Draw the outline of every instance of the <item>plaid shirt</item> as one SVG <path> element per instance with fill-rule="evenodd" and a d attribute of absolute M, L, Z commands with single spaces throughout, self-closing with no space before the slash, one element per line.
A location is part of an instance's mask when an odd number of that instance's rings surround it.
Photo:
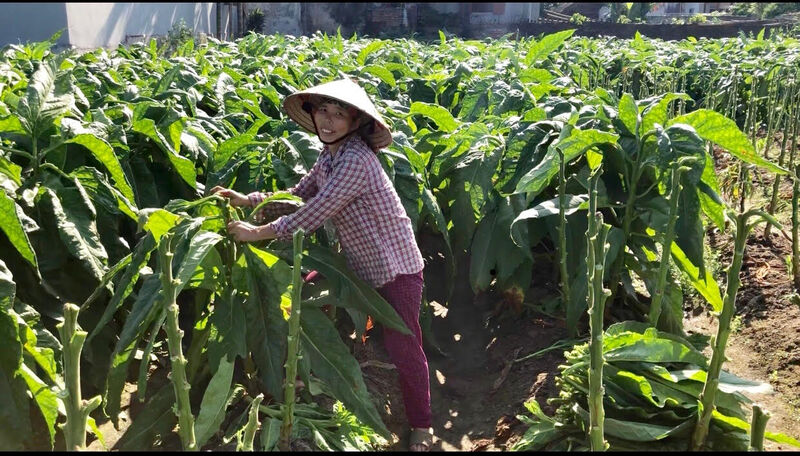
<path fill-rule="evenodd" d="M 318 229 L 327 219 L 332 219 L 349 266 L 358 276 L 377 288 L 391 281 L 398 275 L 418 273 L 424 268 L 423 259 L 416 243 L 411 223 L 391 182 L 382 167 L 376 155 L 359 136 L 353 135 L 341 145 L 337 154 L 332 158 L 326 145 L 309 173 L 288 191 L 304 200 L 306 204 L 295 212 L 282 216 L 269 224 L 281 239 L 288 239 L 296 229 L 302 228 L 308 233 Z M 287 203 L 272 203 L 258 215 L 263 220 L 296 209 Z M 251 204 L 255 206 L 267 196 L 263 193 L 255 192 L 248 195 Z"/>

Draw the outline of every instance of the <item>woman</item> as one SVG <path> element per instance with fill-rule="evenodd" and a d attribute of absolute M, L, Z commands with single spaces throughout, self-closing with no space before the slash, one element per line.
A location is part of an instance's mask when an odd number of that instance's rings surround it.
<path fill-rule="evenodd" d="M 317 135 L 325 145 L 312 169 L 289 191 L 305 200 L 305 206 L 260 227 L 236 220 L 228 225 L 228 231 L 237 241 L 248 242 L 275 238 L 289 239 L 294 231 L 301 227 L 307 233 L 313 232 L 327 220 L 331 220 L 336 228 L 339 241 L 350 267 L 358 276 L 372 285 L 395 308 L 413 334 L 406 335 L 384 328 L 385 346 L 398 372 L 408 421 L 411 429 L 408 448 L 412 451 L 429 451 L 432 444 L 429 373 L 418 319 L 422 295 L 424 263 L 414 237 L 411 223 L 392 184 L 377 158 L 376 152 L 392 143 L 391 133 L 365 91 L 353 81 L 342 79 L 317 86 L 288 96 L 283 103 L 284 111 L 298 124 Z M 258 192 L 247 195 L 216 186 L 212 191 L 230 199 L 233 205 L 256 206 L 267 196 Z M 279 204 L 262 212 L 262 217 L 281 210 Z"/>

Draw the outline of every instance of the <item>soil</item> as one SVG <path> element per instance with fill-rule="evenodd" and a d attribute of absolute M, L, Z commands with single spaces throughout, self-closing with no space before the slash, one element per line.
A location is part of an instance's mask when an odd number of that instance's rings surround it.
<path fill-rule="evenodd" d="M 563 349 L 554 349 L 536 357 L 520 359 L 568 338 L 563 320 L 536 312 L 534 304 L 552 295 L 558 286 L 547 268 L 539 268 L 521 309 L 509 307 L 500 296 L 491 292 L 474 294 L 468 285 L 468 261 L 462 261 L 454 294 L 445 306 L 445 267 L 434 235 L 421 234 L 420 244 L 426 259 L 426 293 L 435 313 L 426 349 L 429 363 L 435 451 L 480 451 L 507 450 L 525 433 L 526 427 L 515 416 L 528 413 L 523 404 L 535 399 L 547 415 L 555 411 L 546 399 L 559 395 L 554 380 L 563 361 Z M 766 430 L 800 438 L 800 308 L 788 298 L 794 292 L 786 260 L 791 254 L 789 207 L 791 188 L 785 181 L 781 186 L 777 217 L 784 225 L 784 231 L 774 229 L 766 238 L 762 224 L 749 237 L 740 278 L 742 283 L 737 296 L 734 328 L 727 347 L 724 369 L 743 378 L 770 383 L 773 394 L 747 395 L 771 414 Z M 367 387 L 379 405 L 380 414 L 395 437 L 386 449 L 390 451 L 406 450 L 408 433 L 397 375 L 384 348 L 379 327 L 370 331 L 365 342 L 353 342 L 354 355 L 361 365 Z M 717 321 L 701 297 L 686 295 L 684 328 L 687 333 L 715 334 Z M 722 291 L 732 250 L 730 230 L 723 233 L 709 224 L 706 237 L 717 258 L 709 258 Z M 772 187 L 772 176 L 756 169 L 753 181 L 758 183 L 748 206 L 761 208 L 768 199 L 764 192 Z M 714 150 L 717 170 L 722 188 L 732 188 L 725 179 L 735 174 L 730 166 L 733 161 L 724 151 Z M 130 397 L 135 397 L 135 385 L 128 385 L 123 403 L 123 428 L 136 413 L 136 401 L 125 407 Z M 109 423 L 98 423 L 104 431 L 107 445 L 111 449 L 122 431 L 114 431 Z M 796 450 L 791 446 L 765 440 L 765 450 Z M 95 439 L 88 449 L 103 449 Z M 175 441 L 165 442 L 162 448 L 180 445 Z"/>

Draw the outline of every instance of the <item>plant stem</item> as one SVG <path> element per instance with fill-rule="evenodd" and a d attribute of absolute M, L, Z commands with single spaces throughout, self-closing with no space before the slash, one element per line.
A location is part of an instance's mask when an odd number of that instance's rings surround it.
<path fill-rule="evenodd" d="M 66 421 L 62 426 L 67 451 L 78 451 L 86 448 L 86 435 L 85 431 L 90 413 L 102 403 L 102 397 L 98 395 L 87 401 L 82 400 L 80 381 L 80 357 L 83 345 L 88 333 L 78 329 L 77 319 L 80 308 L 73 304 L 69 303 L 64 306 L 64 321 L 56 325 L 63 345 L 63 357 L 64 375 L 66 390 L 64 401 L 66 416 Z"/>
<path fill-rule="evenodd" d="M 183 332 L 179 327 L 179 308 L 176 302 L 178 280 L 173 278 L 172 270 L 173 254 L 172 248 L 173 234 L 169 232 L 162 237 L 159 249 L 161 264 L 161 278 L 164 303 L 167 313 L 166 324 L 168 347 L 171 363 L 171 378 L 176 396 L 176 407 L 175 411 L 179 424 L 179 433 L 184 451 L 197 451 L 194 429 L 194 418 L 192 414 L 189 393 L 191 386 L 186 379 L 186 369 L 187 359 L 183 356 L 182 345 Z"/>
<path fill-rule="evenodd" d="M 1 146 L 0 144 L 0 150 L 2 150 L 12 153 L 10 154 L 21 156 L 29 159 L 30 160 L 34 160 L 34 157 L 30 153 L 17 149 L 6 146 Z"/>
<path fill-rule="evenodd" d="M 285 365 L 286 371 L 284 390 L 284 414 L 279 439 L 279 448 L 283 451 L 290 451 L 290 440 L 293 424 L 293 415 L 295 400 L 295 381 L 297 374 L 297 367 L 300 331 L 301 301 L 302 280 L 301 275 L 302 249 L 304 230 L 298 229 L 293 235 L 293 244 L 294 260 L 292 282 L 292 303 L 288 326 L 287 360 Z"/>
<path fill-rule="evenodd" d="M 784 166 L 786 151 L 791 125 L 789 121 L 795 115 L 797 115 L 795 107 L 791 105 L 787 108 L 790 109 L 790 115 L 786 117 L 786 122 L 784 123 L 783 134 L 778 162 L 779 166 Z M 771 198 L 768 208 L 768 213 L 774 214 L 778 200 L 778 194 L 781 176 L 776 174 L 773 185 Z M 764 238 L 769 239 L 772 224 L 766 224 L 764 232 Z M 790 95 L 785 98 L 791 99 L 793 96 L 795 86 L 793 83 L 789 90 Z M 785 100 L 783 105 L 786 105 Z"/>
<path fill-rule="evenodd" d="M 241 446 L 241 451 L 248 451 L 252 452 L 254 449 L 254 442 L 255 434 L 260 424 L 258 416 L 260 405 L 264 398 L 263 394 L 260 394 L 252 401 L 247 423 L 244 429 L 244 434 Z"/>
<path fill-rule="evenodd" d="M 792 198 L 792 260 L 793 282 L 795 289 L 800 289 L 800 220 L 798 220 L 798 199 L 800 199 L 800 164 L 794 169 L 794 176 Z"/>
<path fill-rule="evenodd" d="M 589 394 L 588 398 L 590 413 L 590 423 L 589 434 L 592 451 L 605 451 L 608 446 L 604 438 L 604 414 L 603 399 L 604 395 L 603 378 L 603 307 L 606 300 L 611 293 L 603 287 L 603 276 L 605 259 L 608 249 L 606 239 L 610 226 L 603 223 L 602 213 L 597 212 L 597 180 L 602 171 L 599 167 L 592 175 L 590 185 L 590 195 L 588 217 L 587 242 L 589 280 L 588 297 L 590 328 L 590 366 L 588 374 L 589 386 Z"/>
<path fill-rule="evenodd" d="M 751 451 L 764 451 L 763 445 L 767 423 L 770 417 L 769 412 L 764 412 L 758 404 L 754 404 L 752 408 L 752 414 L 749 449 Z"/>
<path fill-rule="evenodd" d="M 719 323 L 716 337 L 712 340 L 713 352 L 702 392 L 699 397 L 701 414 L 700 414 L 691 440 L 691 450 L 696 451 L 700 450 L 705 443 L 709 428 L 710 420 L 715 407 L 715 399 L 718 388 L 720 375 L 725 358 L 725 349 L 730 332 L 730 325 L 735 309 L 735 301 L 738 290 L 741 284 L 739 277 L 748 235 L 755 224 L 748 226 L 748 219 L 753 216 L 761 216 L 763 220 L 774 224 L 774 218 L 759 210 L 752 210 L 736 215 L 730 214 L 729 216 L 734 222 L 735 237 L 733 258 L 727 274 L 727 287 L 723 302 L 723 307 L 719 317 Z"/>
<path fill-rule="evenodd" d="M 641 143 L 640 143 L 636 161 L 632 170 L 632 174 L 628 193 L 629 197 L 626 203 L 623 221 L 623 237 L 622 246 L 618 254 L 612 267 L 610 279 L 610 295 L 616 298 L 616 294 L 624 261 L 625 251 L 630 235 L 631 226 L 634 216 L 635 204 L 637 197 L 636 190 L 643 171 L 643 167 L 640 162 L 641 148 Z"/>
<path fill-rule="evenodd" d="M 563 306 L 567 310 L 570 306 L 570 293 L 569 278 L 567 270 L 567 253 L 566 230 L 566 217 L 565 213 L 566 209 L 566 191 L 565 162 L 564 155 L 560 148 L 556 148 L 560 158 L 559 189 L 559 258 Z M 575 338 L 577 335 L 577 329 L 574 324 L 568 327 L 569 338 Z"/>
<path fill-rule="evenodd" d="M 670 204 L 668 222 L 662 244 L 662 251 L 661 260 L 657 277 L 657 282 L 651 302 L 649 314 L 648 313 L 651 326 L 656 327 L 661 313 L 662 308 L 661 304 L 666 290 L 666 280 L 670 262 L 671 250 L 675 235 L 675 226 L 678 218 L 677 209 L 682 188 L 680 181 L 684 172 L 689 170 L 689 167 L 682 166 L 682 162 L 676 162 L 673 166 L 671 179 L 672 183 L 670 194 Z"/>

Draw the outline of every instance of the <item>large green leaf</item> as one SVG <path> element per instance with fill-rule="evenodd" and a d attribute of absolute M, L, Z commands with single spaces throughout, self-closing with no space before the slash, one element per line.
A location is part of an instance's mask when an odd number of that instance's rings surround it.
<path fill-rule="evenodd" d="M 628 332 L 604 338 L 604 357 L 607 362 L 624 361 L 641 361 L 654 363 L 675 362 L 685 362 L 703 366 L 707 364 L 706 358 L 699 352 L 692 347 L 678 341 L 659 337 L 655 330 L 647 330 L 644 334 Z"/>
<path fill-rule="evenodd" d="M 142 134 L 154 142 L 166 155 L 169 161 L 173 166 L 180 177 L 192 188 L 196 188 L 196 170 L 193 162 L 185 157 L 180 156 L 171 141 L 166 138 L 158 128 L 154 120 L 143 116 L 148 107 L 147 104 L 142 103 L 136 106 L 134 110 L 134 120 L 132 126 L 132 131 Z"/>
<path fill-rule="evenodd" d="M 746 162 L 760 166 L 778 174 L 787 174 L 787 170 L 770 162 L 759 155 L 747 135 L 740 130 L 734 121 L 714 111 L 707 109 L 701 109 L 673 118 L 668 125 L 684 123 L 693 127 L 702 138 L 717 144 L 738 158 Z"/>
<path fill-rule="evenodd" d="M 36 255 L 31 245 L 18 214 L 18 210 L 21 212 L 15 201 L 0 189 L 0 227 L 11 242 L 26 261 L 31 264 L 38 275 L 39 273 Z"/>
<path fill-rule="evenodd" d="M 391 434 L 382 421 L 371 399 L 363 380 L 360 366 L 350 353 L 330 319 L 318 308 L 307 306 L 301 312 L 301 340 L 304 351 L 311 359 L 312 370 L 315 375 L 325 382 L 339 400 L 362 421 L 386 438 L 390 438 Z"/>
<path fill-rule="evenodd" d="M 247 323 L 245 312 L 241 311 L 240 306 L 245 305 L 246 298 L 239 293 L 235 293 L 231 290 L 223 290 L 215 300 L 214 305 L 214 311 L 209 317 L 209 323 L 213 324 L 216 329 L 216 338 L 208 344 L 208 361 L 212 371 L 216 370 L 220 360 L 226 359 L 232 362 L 236 356 L 245 358 L 247 354 Z M 250 290 L 251 293 L 261 291 L 258 289 Z"/>
<path fill-rule="evenodd" d="M 715 312 L 722 312 L 723 303 L 718 284 L 712 275 L 710 271 L 706 269 L 703 273 L 700 268 L 694 265 L 676 243 L 673 243 L 671 247 L 672 257 L 676 266 L 683 272 L 695 288 L 711 305 Z"/>
<path fill-rule="evenodd" d="M 619 102 L 619 118 L 625 127 L 632 136 L 636 136 L 644 132 L 639 132 L 638 127 L 641 121 L 637 105 L 632 95 L 628 93 L 624 93 Z"/>
<path fill-rule="evenodd" d="M 335 254 L 328 249 L 317 245 L 309 245 L 306 254 L 303 259 L 304 266 L 317 270 L 332 283 L 334 294 L 342 297 L 341 290 L 346 289 L 348 299 L 335 301 L 336 305 L 346 308 L 353 308 L 372 316 L 375 321 L 403 334 L 411 334 L 401 318 L 390 304 L 384 300 L 376 290 L 358 277 L 347 267 L 344 257 L 340 254 Z M 292 254 L 289 250 L 279 252 L 281 256 Z"/>
<path fill-rule="evenodd" d="M 18 110 L 20 123 L 29 135 L 36 138 L 42 129 L 48 127 L 56 119 L 65 113 L 74 103 L 72 94 L 56 95 L 56 78 L 57 68 L 53 59 L 42 61 L 29 82 L 25 98 L 20 99 Z"/>
<path fill-rule="evenodd" d="M 175 398 L 174 388 L 170 382 L 161 387 L 157 393 L 149 399 L 139 414 L 135 416 L 132 424 L 127 428 L 115 447 L 124 451 L 149 449 L 159 440 L 168 434 L 173 429 L 177 422 L 177 417 L 173 409 Z"/>
<path fill-rule="evenodd" d="M 715 409 L 712 413 L 713 420 L 718 420 L 746 432 L 749 432 L 751 428 L 751 424 L 741 419 L 724 415 Z M 796 439 L 780 433 L 776 433 L 765 431 L 764 436 L 768 439 L 778 443 L 782 443 L 791 445 L 797 448 L 800 448 L 800 442 Z"/>
<path fill-rule="evenodd" d="M 689 419 L 675 426 L 665 426 L 653 424 L 622 420 L 606 417 L 604 421 L 604 431 L 609 436 L 636 442 L 650 442 L 664 439 L 674 435 L 686 432 L 692 428 L 695 420 Z M 584 421 L 588 423 L 589 419 L 589 413 L 581 408 L 576 403 L 575 408 L 580 414 Z"/>
<path fill-rule="evenodd" d="M 573 35 L 576 29 L 569 29 L 547 35 L 540 40 L 533 43 L 529 49 L 524 61 L 526 66 L 530 66 L 554 52 L 560 45 Z"/>
<path fill-rule="evenodd" d="M 568 136 L 560 138 L 550 145 L 545 156 L 540 163 L 520 179 L 513 193 L 528 193 L 534 196 L 540 193 L 550 182 L 554 176 L 558 173 L 560 165 L 560 159 L 556 148 L 560 148 L 564 155 L 564 159 L 567 164 L 588 150 L 601 144 L 614 144 L 618 138 L 617 134 L 592 129 L 588 130 L 573 129 Z"/>
<path fill-rule="evenodd" d="M 86 340 L 88 342 L 101 331 L 112 318 L 115 312 L 119 309 L 126 298 L 130 295 L 142 269 L 147 263 L 152 252 L 157 246 L 152 234 L 148 233 L 144 238 L 142 238 L 132 254 L 130 261 L 122 276 L 116 285 L 112 296 L 95 328 L 91 331 Z"/>
<path fill-rule="evenodd" d="M 705 154 L 705 163 L 700 183 L 698 185 L 697 192 L 703 212 L 707 215 L 720 230 L 724 230 L 726 205 L 719 195 L 720 191 L 714 166 L 714 160 L 707 151 Z"/>
<path fill-rule="evenodd" d="M 213 171 L 219 171 L 230 159 L 236 152 L 251 145 L 254 141 L 255 136 L 258 134 L 258 130 L 265 124 L 268 119 L 258 119 L 250 126 L 247 131 L 239 135 L 235 136 L 220 143 L 214 155 L 213 166 Z"/>
<path fill-rule="evenodd" d="M 58 195 L 52 189 L 46 188 L 43 198 L 53 211 L 59 236 L 70 254 L 81 261 L 96 280 L 101 281 L 106 269 L 107 254 L 100 240 L 95 221 L 96 216 L 91 202 L 79 182 L 75 178 L 76 188 L 64 188 Z"/>
<path fill-rule="evenodd" d="M 0 260 L 0 342 L 4 348 L 0 352 L 0 371 L 6 374 L 9 379 L 13 378 L 17 373 L 22 361 L 22 344 L 20 338 L 16 315 L 13 310 L 13 305 L 16 292 L 16 284 L 14 283 L 12 275 L 2 260 Z"/>
<path fill-rule="evenodd" d="M 280 308 L 281 296 L 286 290 L 291 280 L 289 266 L 278 257 L 249 245 L 244 251 L 244 256 L 247 263 L 247 282 L 250 294 L 244 305 L 247 329 L 246 333 L 247 345 L 259 370 L 259 377 L 272 397 L 281 397 L 284 376 L 283 363 L 286 354 L 288 327 Z"/>
<path fill-rule="evenodd" d="M 666 94 L 656 103 L 645 108 L 642 114 L 642 118 L 640 130 L 640 134 L 645 134 L 654 128 L 657 123 L 663 127 L 666 125 L 668 120 L 668 110 L 670 102 L 677 100 L 691 100 L 691 97 L 683 93 L 673 93 L 671 92 Z"/>
<path fill-rule="evenodd" d="M 514 220 L 514 224 L 522 220 L 533 219 L 560 214 L 560 198 L 557 197 L 552 199 L 544 201 L 529 209 L 522 211 Z M 566 195 L 566 200 L 565 215 L 567 216 L 572 214 L 579 210 L 588 209 L 588 195 Z"/>
<path fill-rule="evenodd" d="M 391 42 L 388 41 L 378 40 L 372 40 L 365 46 L 361 50 L 356 58 L 358 64 L 362 66 L 366 64 L 366 61 L 370 54 L 384 47 Z"/>
<path fill-rule="evenodd" d="M 221 359 L 217 370 L 214 374 L 204 394 L 200 407 L 200 411 L 196 421 L 194 430 L 196 442 L 198 448 L 202 447 L 218 430 L 223 421 L 230 397 L 232 396 L 233 391 L 231 387 L 231 382 L 233 378 L 234 364 L 233 360 Z"/>
<path fill-rule="evenodd" d="M 75 136 L 68 141 L 68 143 L 79 144 L 89 150 L 97 160 L 101 162 L 108 170 L 116 184 L 116 188 L 131 202 L 136 202 L 135 197 L 132 189 L 124 173 L 120 163 L 112 147 L 105 141 L 92 134 L 84 133 Z"/>
<path fill-rule="evenodd" d="M 447 109 L 441 106 L 420 101 L 416 101 L 411 104 L 409 111 L 409 115 L 413 115 L 418 114 L 433 120 L 441 131 L 451 133 L 456 130 L 460 124 Z"/>
<path fill-rule="evenodd" d="M 45 421 L 50 438 L 50 444 L 52 449 L 55 439 L 55 424 L 58 417 L 58 406 L 59 401 L 55 392 L 44 382 L 27 365 L 22 364 L 20 371 L 22 377 L 26 382 L 30 391 L 34 401 L 37 405 Z"/>

